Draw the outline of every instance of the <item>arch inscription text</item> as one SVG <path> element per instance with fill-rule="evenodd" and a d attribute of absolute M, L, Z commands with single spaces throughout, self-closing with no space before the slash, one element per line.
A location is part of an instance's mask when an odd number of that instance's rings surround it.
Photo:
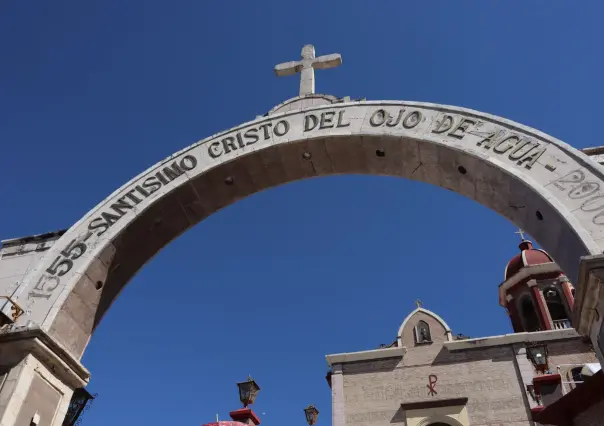
<path fill-rule="evenodd" d="M 322 138 L 346 138 L 355 139 L 398 138 L 417 142 L 417 166 L 440 161 L 427 146 L 434 146 L 454 151 L 503 170 L 514 179 L 523 182 L 564 217 L 568 228 L 577 234 L 584 247 L 584 254 L 600 252 L 604 237 L 604 188 L 601 167 L 576 150 L 563 143 L 536 131 L 502 119 L 473 111 L 429 104 L 394 102 L 361 102 L 324 106 L 262 118 L 201 141 L 155 165 L 112 194 L 69 230 L 46 254 L 40 264 L 27 275 L 17 291 L 17 298 L 29 315 L 22 316 L 40 323 L 52 320 L 52 308 L 61 304 L 80 275 L 84 274 L 92 261 L 101 257 L 102 253 L 125 227 L 158 199 L 215 167 L 254 152 L 293 143 Z M 461 174 L 474 172 L 460 160 L 454 165 Z M 526 221 L 536 221 L 528 213 Z M 401 168 L 406 160 L 401 156 Z M 374 151 L 376 155 L 389 155 Z M 523 228 L 530 230 L 530 223 Z M 553 253 L 554 247 L 547 247 Z"/>

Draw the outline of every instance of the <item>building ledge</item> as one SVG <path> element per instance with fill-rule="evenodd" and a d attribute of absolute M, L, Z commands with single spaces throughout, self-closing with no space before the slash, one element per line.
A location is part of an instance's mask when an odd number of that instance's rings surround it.
<path fill-rule="evenodd" d="M 591 156 L 592 155 L 604 154 L 604 146 L 596 146 L 598 147 L 593 147 L 583 148 L 581 151 L 586 154 Z"/>
<path fill-rule="evenodd" d="M 67 229 L 57 231 L 51 232 L 29 236 L 2 240 L 0 242 L 3 248 L 4 247 L 19 245 L 34 242 L 39 242 L 46 241 L 52 239 L 57 239 L 61 237 L 67 230 Z"/>
<path fill-rule="evenodd" d="M 404 410 L 410 410 L 429 409 L 445 407 L 454 406 L 466 405 L 468 401 L 468 397 L 460 397 L 462 398 L 444 399 L 440 399 L 412 402 L 402 403 L 401 406 Z"/>
<path fill-rule="evenodd" d="M 599 146 L 597 147 L 584 148 L 581 151 L 587 155 L 594 161 L 602 165 L 604 165 L 604 146 Z"/>
<path fill-rule="evenodd" d="M 579 269 L 579 278 L 576 287 L 577 291 L 574 304 L 572 322 L 574 326 L 580 334 L 588 336 L 592 333 L 591 327 L 593 323 L 598 321 L 596 308 L 600 299 L 600 293 L 604 264 L 604 254 L 585 256 L 581 258 Z"/>
<path fill-rule="evenodd" d="M 325 357 L 329 366 L 336 364 L 341 364 L 353 362 L 374 360 L 378 359 L 403 357 L 406 352 L 406 347 L 393 347 L 391 348 L 382 348 L 374 350 L 363 351 L 328 355 Z"/>
<path fill-rule="evenodd" d="M 41 234 L 18 238 L 9 239 L 0 241 L 0 256 L 2 259 L 14 256 L 20 256 L 30 254 L 34 252 L 43 252 L 49 249 L 67 230 L 61 230 L 59 231 Z"/>
<path fill-rule="evenodd" d="M 13 331 L 0 334 L 0 344 L 6 352 L 16 356 L 22 356 L 26 354 L 33 354 L 37 359 L 48 367 L 59 378 L 74 388 L 85 387 L 91 377 L 89 371 L 60 344 L 39 327 L 36 326 L 31 328 L 21 328 Z"/>
<path fill-rule="evenodd" d="M 522 268 L 515 274 L 499 285 L 499 301 L 501 306 L 506 306 L 506 297 L 507 291 L 519 283 L 533 276 L 558 272 L 563 270 L 554 262 L 525 266 Z"/>
<path fill-rule="evenodd" d="M 573 424 L 573 419 L 579 414 L 587 410 L 594 404 L 604 400 L 604 371 L 600 370 L 591 377 L 587 378 L 584 383 L 579 385 L 568 393 L 550 405 L 537 412 L 533 412 L 533 419 L 541 424 L 556 425 L 563 426 L 569 424 Z"/>
<path fill-rule="evenodd" d="M 567 329 L 516 333 L 496 336 L 444 342 L 444 347 L 450 351 L 455 351 L 480 348 L 501 346 L 519 343 L 549 341 L 572 339 L 580 338 L 580 335 L 572 328 Z M 390 358 L 403 357 L 407 351 L 406 347 L 393 347 L 391 348 L 382 348 L 373 350 L 326 355 L 326 359 L 329 366 L 336 364 L 341 364 L 355 362 Z"/>
<path fill-rule="evenodd" d="M 579 334 L 572 328 L 567 329 L 543 331 L 535 332 L 531 332 L 513 333 L 504 335 L 489 337 L 453 341 L 444 343 L 445 348 L 450 351 L 454 351 L 478 348 L 493 347 L 513 344 L 516 343 L 535 342 L 559 340 L 579 338 Z"/>

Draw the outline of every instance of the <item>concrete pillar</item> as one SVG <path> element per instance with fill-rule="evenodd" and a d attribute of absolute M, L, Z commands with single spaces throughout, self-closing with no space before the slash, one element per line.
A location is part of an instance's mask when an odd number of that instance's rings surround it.
<path fill-rule="evenodd" d="M 593 319 L 590 329 L 590 337 L 600 364 L 604 366 L 604 291 L 599 291 L 599 300 L 597 303 L 592 315 Z"/>
<path fill-rule="evenodd" d="M 334 364 L 331 369 L 332 373 L 331 379 L 332 399 L 332 426 L 346 426 L 345 417 L 344 391 L 343 389 L 343 373 L 341 364 Z"/>
<path fill-rule="evenodd" d="M 566 280 L 561 280 L 561 285 L 565 299 L 566 299 L 567 305 L 571 313 L 573 313 L 572 312 L 574 308 L 574 296 L 573 296 L 570 282 L 569 282 L 567 278 Z"/>
<path fill-rule="evenodd" d="M 515 299 L 509 294 L 506 297 L 506 309 L 511 321 L 513 330 L 517 333 L 525 331 L 517 308 Z"/>
<path fill-rule="evenodd" d="M 0 338 L 0 426 L 29 426 L 33 419 L 37 419 L 37 426 L 62 426 L 74 389 L 86 386 L 90 376 L 85 368 L 47 335 L 39 329 L 27 329 L 20 331 L 3 334 Z"/>
<path fill-rule="evenodd" d="M 553 323 L 550 316 L 545 299 L 542 293 L 537 284 L 536 280 L 529 280 L 527 284 L 529 285 L 531 292 L 534 304 L 542 326 L 546 330 L 553 330 Z"/>

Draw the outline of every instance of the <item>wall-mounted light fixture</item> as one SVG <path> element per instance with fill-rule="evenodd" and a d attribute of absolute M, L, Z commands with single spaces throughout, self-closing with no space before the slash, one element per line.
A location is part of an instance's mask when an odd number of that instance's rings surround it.
<path fill-rule="evenodd" d="M 548 369 L 548 352 L 546 344 L 535 343 L 526 345 L 527 358 L 530 360 L 537 371 L 544 372 Z"/>

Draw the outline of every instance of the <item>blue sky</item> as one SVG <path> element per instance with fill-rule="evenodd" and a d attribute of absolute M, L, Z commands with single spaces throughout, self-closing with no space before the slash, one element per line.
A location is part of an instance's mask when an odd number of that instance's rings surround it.
<path fill-rule="evenodd" d="M 0 238 L 4 239 L 66 228 L 123 183 L 162 158 L 202 138 L 251 119 L 298 92 L 298 77 L 275 78 L 271 68 L 277 63 L 298 59 L 303 44 L 315 44 L 318 55 L 339 52 L 343 57 L 343 67 L 317 73 L 317 92 L 356 98 L 424 101 L 462 106 L 496 114 L 542 130 L 577 147 L 601 145 L 602 89 L 602 2 L 522 1 L 401 2 L 397 1 L 124 1 L 83 2 L 74 0 L 46 2 L 3 1 L 0 5 L 0 162 Z M 200 425 L 239 407 L 235 383 L 252 374 L 263 387 L 255 408 L 264 425 L 305 424 L 302 409 L 312 402 L 320 409 L 319 425 L 331 422 L 330 392 L 325 380 L 325 354 L 374 348 L 394 340 L 398 327 L 418 298 L 447 321 L 454 331 L 477 337 L 511 331 L 507 317 L 496 301 L 506 262 L 517 253 L 518 238 L 513 225 L 477 203 L 441 189 L 396 178 L 343 176 L 297 182 L 258 194 L 222 210 L 175 241 L 141 271 L 121 295 L 91 341 L 82 363 L 93 373 L 89 391 L 100 394 L 82 423 L 90 426 L 130 424 L 161 425 Z"/>

